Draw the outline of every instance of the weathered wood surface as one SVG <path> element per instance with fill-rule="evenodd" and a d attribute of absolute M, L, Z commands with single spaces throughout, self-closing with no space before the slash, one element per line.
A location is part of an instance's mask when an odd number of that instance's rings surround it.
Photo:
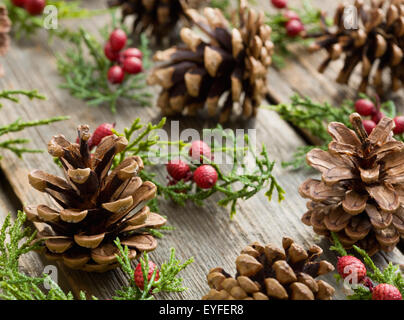
<path fill-rule="evenodd" d="M 280 167 L 280 161 L 290 159 L 293 150 L 304 144 L 303 139 L 274 112 L 260 110 L 257 120 L 246 123 L 231 124 L 230 127 L 257 128 L 257 143 L 267 145 L 272 159 L 278 162 L 275 173 L 280 183 L 286 191 L 286 198 L 280 205 L 276 201 L 268 202 L 263 192 L 246 202 L 240 202 L 237 215 L 233 221 L 229 220 L 228 211 L 216 205 L 217 197 L 207 200 L 202 208 L 189 204 L 184 207 L 179 207 L 170 202 L 162 201 L 161 212 L 168 216 L 170 225 L 175 226 L 175 231 L 167 233 L 151 256 L 154 261 L 159 264 L 168 258 L 170 246 L 176 248 L 178 258 L 184 260 L 193 255 L 196 261 L 181 273 L 189 290 L 185 292 L 161 297 L 171 299 L 199 299 L 209 290 L 205 279 L 210 267 L 222 266 L 230 273 L 235 271 L 235 258 L 243 247 L 253 241 L 281 244 L 282 236 L 286 235 L 305 245 L 316 243 L 323 247 L 326 258 L 335 264 L 337 256 L 328 250 L 329 242 L 316 236 L 311 229 L 301 223 L 300 218 L 305 211 L 305 200 L 298 195 L 298 185 L 314 172 L 288 171 Z M 6 77 L 0 80 L 0 89 L 37 89 L 49 98 L 45 101 L 30 101 L 23 99 L 19 106 L 6 103 L 1 114 L 0 123 L 5 124 L 19 117 L 29 120 L 59 115 L 69 115 L 71 120 L 44 127 L 29 129 L 21 134 L 13 134 L 12 137 L 31 136 L 30 147 L 44 149 L 51 136 L 61 132 L 71 139 L 75 136 L 77 124 L 88 123 L 92 128 L 103 122 L 116 122 L 118 131 L 129 125 L 135 117 L 141 117 L 144 122 L 159 122 L 160 116 L 157 108 L 142 108 L 134 106 L 132 102 L 124 101 L 120 104 L 118 114 L 112 115 L 106 107 L 93 108 L 70 96 L 68 92 L 57 88 L 62 79 L 57 75 L 55 54 L 64 50 L 65 43 L 56 41 L 49 46 L 45 32 L 28 41 L 14 43 L 4 62 Z M 279 70 L 271 69 L 269 74 L 270 94 L 275 102 L 286 101 L 295 92 L 309 96 L 315 100 L 337 102 L 354 96 L 355 90 L 335 85 L 333 67 L 322 76 L 316 70 L 323 53 L 310 56 L 303 50 L 298 49 L 296 57 L 288 60 L 286 68 Z M 10 203 L 7 196 L 0 203 L 2 220 L 9 210 L 15 211 L 23 204 L 34 204 L 49 200 L 29 186 L 26 174 L 33 169 L 40 169 L 52 173 L 61 174 L 48 154 L 31 154 L 18 161 L 13 154 L 5 152 L 0 165 L 19 203 Z M 117 270 L 104 274 L 91 274 L 71 270 L 59 265 L 59 276 L 65 287 L 76 293 L 83 290 L 100 298 L 107 298 L 126 281 L 121 271 Z M 216 125 L 210 121 L 192 118 L 188 119 L 180 118 L 180 128 L 208 128 Z M 388 261 L 404 264 L 403 255 L 396 249 L 393 253 L 377 255 L 376 260 L 381 267 Z M 88 31 L 94 31 L 110 18 L 106 16 L 80 22 Z M 24 263 L 33 272 L 42 272 L 43 262 L 30 256 Z M 316 1 L 315 4 L 330 11 L 338 4 L 333 1 Z M 85 1 L 87 6 L 100 8 L 100 0 Z M 331 284 L 337 287 L 332 274 L 325 277 Z M 338 289 L 334 298 L 343 299 L 345 294 Z M 162 166 L 158 171 L 161 178 L 165 177 L 165 170 Z"/>

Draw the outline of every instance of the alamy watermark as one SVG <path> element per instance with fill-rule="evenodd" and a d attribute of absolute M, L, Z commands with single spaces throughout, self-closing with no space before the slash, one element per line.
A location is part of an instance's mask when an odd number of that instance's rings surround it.
<path fill-rule="evenodd" d="M 348 5 L 350 6 L 345 7 L 343 14 L 343 25 L 346 30 L 356 30 L 359 28 L 358 23 L 358 12 L 357 8 L 353 5 Z"/>
<path fill-rule="evenodd" d="M 54 30 L 58 28 L 58 10 L 56 6 L 52 5 L 47 5 L 44 9 L 44 13 L 43 11 L 44 16 L 43 27 L 48 30 Z"/>
<path fill-rule="evenodd" d="M 169 130 L 159 129 L 155 133 L 159 138 L 159 143 L 149 150 L 146 157 L 149 162 L 154 165 L 161 164 L 167 164 L 170 160 L 184 157 L 180 150 L 179 145 L 172 142 L 179 141 L 186 143 L 191 143 L 199 140 L 204 141 L 207 145 L 212 146 L 211 154 L 215 164 L 219 164 L 231 165 L 237 162 L 248 167 L 255 163 L 255 159 L 253 155 L 256 154 L 256 139 L 257 133 L 256 129 L 238 129 L 234 130 L 230 129 L 204 129 L 202 134 L 195 129 L 189 128 L 180 131 L 180 125 L 179 121 L 171 121 Z M 199 159 L 202 154 L 193 153 L 193 159 Z M 202 156 L 202 162 L 205 162 Z"/>
<path fill-rule="evenodd" d="M 53 285 L 53 283 L 58 284 L 58 270 L 56 266 L 54 265 L 46 265 L 43 271 L 43 274 L 49 276 L 45 279 L 44 284 L 44 288 L 48 290 L 52 289 Z"/>

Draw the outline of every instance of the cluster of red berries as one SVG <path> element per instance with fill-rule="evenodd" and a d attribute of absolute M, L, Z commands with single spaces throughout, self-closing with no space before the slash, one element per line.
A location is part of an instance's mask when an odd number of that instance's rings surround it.
<path fill-rule="evenodd" d="M 131 74 L 137 74 L 143 71 L 143 65 L 142 61 L 143 55 L 139 49 L 135 48 L 128 48 L 124 50 L 127 42 L 127 36 L 125 32 L 121 29 L 115 29 L 110 35 L 109 39 L 104 48 L 104 53 L 108 60 L 117 64 L 111 67 L 108 71 L 108 81 L 113 84 L 119 84 L 123 82 L 126 73 Z"/>
<path fill-rule="evenodd" d="M 343 279 L 349 277 L 349 283 L 352 284 L 354 279 L 358 284 L 360 283 L 367 287 L 372 293 L 372 300 L 402 300 L 402 296 L 400 291 L 394 286 L 390 284 L 383 283 L 378 285 L 374 287 L 374 285 L 370 278 L 366 276 L 367 272 L 366 268 L 362 261 L 352 256 L 348 256 L 338 257 L 337 269 L 339 273 Z"/>
<path fill-rule="evenodd" d="M 134 277 L 135 284 L 142 290 L 144 289 L 144 281 L 141 263 L 138 263 L 135 270 Z M 148 263 L 149 265 L 148 276 L 147 278 L 149 282 L 156 268 L 157 268 L 156 264 L 155 264 L 151 261 L 149 261 Z M 156 272 L 155 279 L 153 280 L 158 281 L 159 279 L 159 271 L 158 268 Z"/>
<path fill-rule="evenodd" d="M 363 120 L 363 125 L 367 133 L 370 134 L 377 125 L 381 119 L 385 116 L 381 110 L 380 111 L 380 106 L 376 106 L 371 100 L 365 99 L 360 99 L 355 102 L 355 111 L 362 116 L 371 118 Z M 395 124 L 395 128 L 392 130 L 395 135 L 404 133 L 404 116 L 396 116 L 394 119 Z"/>
<path fill-rule="evenodd" d="M 33 16 L 42 14 L 46 5 L 46 0 L 12 0 L 12 4 L 18 7 L 24 8 L 29 14 Z"/>
<path fill-rule="evenodd" d="M 285 28 L 288 36 L 291 37 L 295 37 L 301 34 L 304 30 L 305 29 L 303 24 L 298 14 L 295 12 L 291 10 L 286 10 L 283 14 L 283 15 L 286 20 Z M 277 8 L 279 9 L 283 9 L 287 8 L 287 0 L 271 0 L 272 5 Z"/>
<path fill-rule="evenodd" d="M 198 167 L 193 173 L 190 167 L 187 163 L 180 159 L 174 159 L 169 162 L 166 166 L 168 174 L 173 178 L 169 181 L 169 185 L 174 185 L 181 181 L 188 181 L 193 180 L 199 188 L 204 189 L 211 189 L 216 183 L 218 179 L 218 174 L 215 168 L 211 165 L 207 164 L 203 164 Z M 189 156 L 197 162 L 202 162 L 203 158 L 213 160 L 213 158 L 210 147 L 206 143 L 202 141 L 198 140 L 193 142 L 189 150 Z"/>

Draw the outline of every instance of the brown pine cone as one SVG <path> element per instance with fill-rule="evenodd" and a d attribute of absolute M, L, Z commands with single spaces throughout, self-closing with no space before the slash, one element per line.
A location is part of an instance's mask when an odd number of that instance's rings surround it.
<path fill-rule="evenodd" d="M 404 75 L 404 61 L 403 57 L 404 43 L 404 0 L 372 0 L 368 6 L 363 0 L 355 0 L 355 7 L 357 11 L 358 28 L 347 28 L 346 23 L 350 21 L 344 17 L 344 12 L 352 12 L 348 5 L 341 4 L 336 11 L 334 19 L 334 28 L 324 27 L 324 32 L 316 36 L 318 40 L 310 47 L 313 51 L 324 49 L 328 51 L 328 56 L 318 69 L 322 73 L 333 60 L 344 59 L 344 65 L 337 78 L 337 82 L 347 84 L 356 67 L 361 64 L 361 71 L 362 81 L 359 88 L 360 92 L 366 92 L 369 85 L 375 88 L 379 95 L 383 95 L 385 90 L 382 75 L 386 69 L 390 78 L 389 89 L 395 91 L 403 87 Z"/>
<path fill-rule="evenodd" d="M 141 252 L 155 250 L 157 242 L 152 235 L 148 233 L 146 228 L 159 228 L 167 222 L 164 218 L 153 212 L 144 204 L 155 196 L 157 188 L 154 184 L 148 181 L 143 182 L 137 175 L 143 168 L 143 163 L 140 157 L 134 156 L 127 158 L 113 170 L 110 170 L 114 157 L 126 147 L 128 142 L 124 137 L 110 136 L 103 138 L 93 154 L 89 152 L 88 142 L 90 135 L 88 126 L 83 125 L 78 127 L 79 143 L 70 143 L 61 135 L 56 136 L 48 143 L 48 153 L 59 159 L 63 167 L 65 179 L 37 170 L 32 171 L 29 175 L 29 182 L 36 190 L 49 194 L 58 205 L 52 208 L 46 205 L 23 208 L 29 220 L 44 224 L 44 231 L 39 236 L 43 239 L 47 256 L 52 259 L 62 260 L 64 264 L 71 268 L 87 271 L 103 272 L 118 266 L 116 255 L 119 251 L 113 242 L 118 237 L 122 244 L 129 247 L 131 259 L 136 258 Z"/>
<path fill-rule="evenodd" d="M 206 0 L 108 0 L 108 5 L 111 7 L 115 7 L 120 6 L 122 10 L 122 17 L 124 21 L 129 16 L 134 16 L 133 29 L 133 34 L 140 34 L 144 32 L 150 31 L 152 35 L 160 39 L 169 36 L 174 30 L 180 19 L 184 17 L 184 12 L 183 5 L 185 4 L 193 8 L 199 7 L 203 3 L 208 1 Z"/>
<path fill-rule="evenodd" d="M 364 129 L 361 118 L 358 113 L 353 113 L 350 118 L 354 131 L 337 122 L 329 123 L 328 131 L 332 137 L 328 152 L 315 148 L 307 154 L 307 161 L 310 166 L 322 173 L 322 180 L 308 179 L 300 186 L 299 191 L 302 197 L 310 199 L 307 205 L 308 209 L 301 220 L 307 225 L 313 226 L 314 231 L 321 235 L 330 236 L 330 231 L 335 232 L 345 247 L 349 248 L 354 244 L 366 250 L 371 256 L 379 250 L 392 251 L 404 233 L 404 143 L 393 138 L 394 121 L 386 117 L 382 119 L 369 136 Z"/>
<path fill-rule="evenodd" d="M 8 13 L 6 8 L 4 5 L 0 5 L 0 56 L 4 56 L 8 50 L 9 48 L 9 42 L 10 42 L 8 34 L 11 28 L 11 22 L 8 16 Z M 3 69 L 0 63 L 0 77 L 4 75 Z"/>
<path fill-rule="evenodd" d="M 334 266 L 325 260 L 315 261 L 322 253 L 322 249 L 314 244 L 308 251 L 294 242 L 291 238 L 285 237 L 282 242 L 284 251 L 271 244 L 264 246 L 256 242 L 244 248 L 236 260 L 237 275 L 233 278 L 221 268 L 215 268 L 210 271 L 207 278 L 211 291 L 201 299 L 206 300 L 266 300 L 270 299 L 283 300 L 330 300 L 335 292 L 334 288 L 324 281 L 314 279 L 317 277 L 328 273 L 334 270 Z"/>
<path fill-rule="evenodd" d="M 267 91 L 267 70 L 272 61 L 273 45 L 270 39 L 271 35 L 271 28 L 264 23 L 264 13 L 248 9 L 246 0 L 240 0 L 238 27 L 232 28 L 220 10 L 211 8 L 205 8 L 203 16 L 193 9 L 187 9 L 186 13 L 194 24 L 205 34 L 202 38 L 198 33 L 188 28 L 183 28 L 180 33 L 184 45 L 157 52 L 153 59 L 164 63 L 153 70 L 148 79 L 150 85 L 161 85 L 162 91 L 158 100 L 158 105 L 166 115 L 180 114 L 189 115 L 194 115 L 206 105 L 209 116 L 213 117 L 220 113 L 220 122 L 227 122 L 235 107 L 241 110 L 244 117 L 249 118 L 256 115 L 259 106 Z"/>

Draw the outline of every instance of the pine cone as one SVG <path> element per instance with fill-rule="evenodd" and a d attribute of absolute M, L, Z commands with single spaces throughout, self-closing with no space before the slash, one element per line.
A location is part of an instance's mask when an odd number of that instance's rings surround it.
<path fill-rule="evenodd" d="M 271 28 L 264 23 L 264 13 L 248 10 L 246 0 L 241 0 L 239 11 L 239 27 L 231 29 L 228 22 L 219 9 L 205 8 L 203 17 L 192 9 L 187 9 L 186 13 L 190 18 L 206 35 L 209 40 L 204 40 L 195 32 L 188 28 L 183 28 L 180 34 L 185 46 L 171 48 L 167 50 L 157 52 L 153 59 L 166 63 L 153 70 L 148 79 L 150 85 L 158 84 L 163 88 L 158 101 L 158 105 L 166 115 L 180 114 L 195 115 L 197 111 L 207 105 L 208 113 L 212 117 L 216 115 L 220 109 L 220 122 L 226 122 L 229 118 L 235 104 L 241 105 L 243 116 L 247 118 L 255 116 L 263 98 L 267 91 L 267 69 L 271 63 L 271 55 L 273 51 L 273 44 L 270 40 Z"/>
<path fill-rule="evenodd" d="M 215 268 L 210 271 L 207 277 L 208 283 L 211 288 L 210 292 L 201 299 L 206 300 L 229 300 L 233 299 L 264 300 L 272 299 L 293 300 L 330 300 L 336 290 L 323 280 L 315 280 L 316 277 L 334 271 L 333 265 L 326 261 L 315 261 L 322 253 L 322 248 L 314 245 L 307 251 L 290 238 L 284 237 L 282 243 L 284 250 L 270 244 L 263 246 L 257 242 L 244 248 L 236 260 L 237 275 L 233 278 L 221 268 Z"/>
<path fill-rule="evenodd" d="M 2 5 L 0 5 L 0 56 L 4 56 L 8 50 L 9 48 L 9 38 L 8 34 L 11 28 L 11 22 L 8 16 L 8 13 L 6 7 Z M 0 77 L 3 76 L 3 69 L 1 65 L 0 66 Z"/>
<path fill-rule="evenodd" d="M 36 190 L 49 194 L 60 207 L 52 208 L 46 205 L 24 208 L 29 220 L 46 224 L 50 227 L 40 234 L 40 238 L 45 239 L 44 243 L 48 257 L 54 259 L 62 259 L 65 265 L 71 268 L 89 271 L 104 272 L 117 266 L 116 254 L 119 252 L 113 242 L 118 236 L 122 244 L 129 246 L 130 256 L 133 260 L 143 251 L 150 251 L 156 248 L 157 242 L 145 228 L 158 228 L 166 223 L 165 219 L 149 210 L 145 203 L 155 197 L 156 186 L 149 181 L 143 182 L 137 175 L 143 168 L 143 163 L 140 157 L 134 156 L 127 158 L 112 171 L 110 169 L 115 155 L 124 149 L 128 142 L 124 137 L 108 136 L 103 139 L 92 155 L 89 151 L 88 142 L 90 135 L 88 126 L 84 125 L 78 127 L 79 144 L 68 142 L 62 135 L 54 136 L 48 145 L 48 153 L 59 159 L 64 169 L 66 180 L 36 169 L 29 174 L 29 182 Z"/>
<path fill-rule="evenodd" d="M 183 3 L 185 3 L 191 7 L 196 8 L 207 0 L 108 0 L 108 5 L 111 7 L 121 6 L 122 10 L 122 16 L 124 21 L 129 16 L 134 15 L 133 30 L 133 34 L 139 34 L 150 29 L 152 35 L 153 35 L 160 39 L 168 36 L 177 25 L 179 21 L 184 15 Z"/>
<path fill-rule="evenodd" d="M 308 212 L 304 214 L 302 220 L 306 225 L 313 226 L 314 231 L 321 235 L 329 236 L 331 231 L 336 233 L 344 246 L 349 249 L 354 244 L 364 249 L 371 255 L 381 249 L 390 252 L 404 235 L 404 143 L 394 139 L 392 132 L 395 123 L 387 117 L 383 118 L 369 136 L 364 129 L 360 115 L 355 113 L 349 117 L 355 132 L 341 123 L 333 122 L 329 124 L 328 131 L 332 138 L 328 151 L 314 149 L 307 154 L 307 161 L 310 166 L 322 173 L 322 180 L 307 179 L 300 187 L 299 191 L 302 196 L 311 200 L 307 204 Z"/>
<path fill-rule="evenodd" d="M 383 71 L 387 69 L 390 78 L 389 89 L 396 91 L 403 86 L 404 76 L 404 62 L 403 58 L 404 42 L 404 0 L 373 0 L 370 5 L 365 5 L 363 0 L 356 0 L 355 5 L 358 15 L 358 29 L 345 27 L 347 20 L 344 16 L 344 12 L 351 12 L 347 5 L 340 4 L 335 14 L 334 21 L 336 31 L 325 27 L 324 31 L 310 49 L 314 51 L 324 48 L 328 51 L 328 56 L 318 69 L 322 73 L 332 61 L 344 57 L 344 65 L 337 78 L 337 83 L 347 84 L 356 66 L 361 65 L 362 81 L 359 88 L 360 92 L 365 92 L 370 84 L 375 89 L 379 95 L 383 95 L 385 89 L 382 77 Z"/>

